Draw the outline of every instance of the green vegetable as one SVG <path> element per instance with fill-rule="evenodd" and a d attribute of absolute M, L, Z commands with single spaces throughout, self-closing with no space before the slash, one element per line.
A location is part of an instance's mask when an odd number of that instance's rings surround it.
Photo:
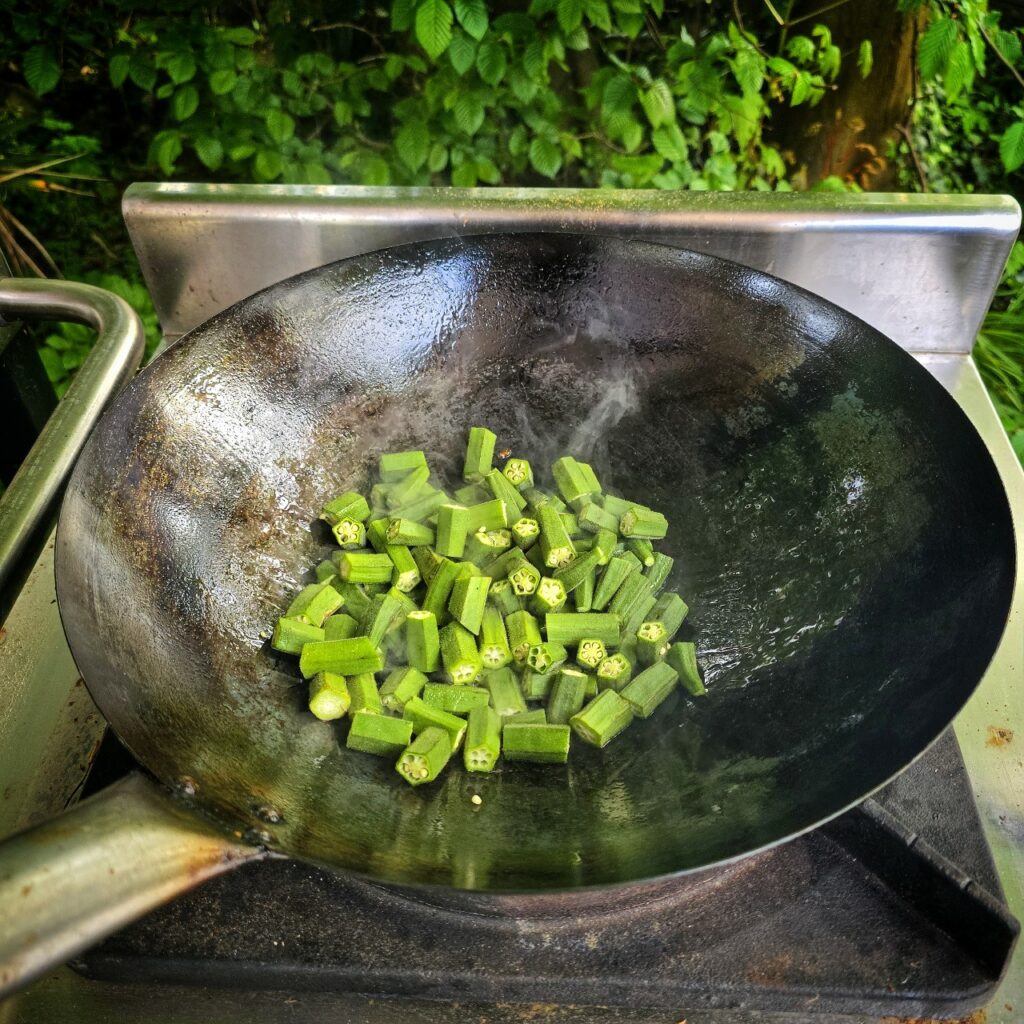
<path fill-rule="evenodd" d="M 587 532 L 596 534 L 599 530 L 604 529 L 614 533 L 618 530 L 619 518 L 604 509 L 596 501 L 587 501 L 581 508 L 578 515 L 579 528 Z"/>
<path fill-rule="evenodd" d="M 436 617 L 432 612 L 422 609 L 408 614 L 405 621 L 407 655 L 410 666 L 422 672 L 435 672 L 440 660 L 440 651 L 439 634 Z"/>
<path fill-rule="evenodd" d="M 483 479 L 491 469 L 496 439 L 496 435 L 488 429 L 483 427 L 470 427 L 469 436 L 463 471 L 463 479 L 469 482 L 473 482 Z"/>
<path fill-rule="evenodd" d="M 400 602 L 389 594 L 385 593 L 374 596 L 361 619 L 359 625 L 359 635 L 370 639 L 375 648 L 380 646 L 386 633 L 395 625 L 400 616 L 404 615 L 404 610 Z"/>
<path fill-rule="evenodd" d="M 652 564 L 646 569 L 645 573 L 650 583 L 652 593 L 657 594 L 664 585 L 670 574 L 674 564 L 674 559 L 657 551 L 654 555 Z"/>
<path fill-rule="evenodd" d="M 420 695 L 427 682 L 427 676 L 421 671 L 409 665 L 392 671 L 380 688 L 379 693 L 383 708 L 391 712 L 401 713 L 409 700 Z"/>
<path fill-rule="evenodd" d="M 426 683 L 420 698 L 428 705 L 453 714 L 464 714 L 479 706 L 486 706 L 489 701 L 489 690 L 474 686 L 437 683 Z"/>
<path fill-rule="evenodd" d="M 370 517 L 370 509 L 366 500 L 360 493 L 353 491 L 348 491 L 327 503 L 320 512 L 319 518 L 332 526 L 344 520 L 362 522 Z"/>
<path fill-rule="evenodd" d="M 592 500 L 596 494 L 593 484 L 597 480 L 591 481 L 576 460 L 570 456 L 565 456 L 555 461 L 551 468 L 552 473 L 559 491 L 565 502 L 574 508 L 583 505 L 586 500 Z"/>
<path fill-rule="evenodd" d="M 437 708 L 429 706 L 418 696 L 407 701 L 403 711 L 403 717 L 412 722 L 414 735 L 431 728 L 439 728 L 447 733 L 453 750 L 457 750 L 462 741 L 466 728 L 466 723 L 463 719 Z"/>
<path fill-rule="evenodd" d="M 501 741 L 502 721 L 494 709 L 485 704 L 473 708 L 469 711 L 466 736 L 463 754 L 465 768 L 469 771 L 492 771 L 501 752 Z"/>
<path fill-rule="evenodd" d="M 552 687 L 556 677 L 555 673 L 551 671 L 541 673 L 528 670 L 523 673 L 521 683 L 521 691 L 525 701 L 545 700 L 549 698 Z"/>
<path fill-rule="evenodd" d="M 344 519 L 333 525 L 331 531 L 336 541 L 342 549 L 347 550 L 365 547 L 367 534 L 366 527 L 363 523 L 348 519 Z"/>
<path fill-rule="evenodd" d="M 390 516 L 397 518 L 403 518 L 415 522 L 423 522 L 436 513 L 445 504 L 450 503 L 451 500 L 443 490 L 433 490 L 425 489 L 420 496 L 402 506 L 390 508 Z"/>
<path fill-rule="evenodd" d="M 340 613 L 329 616 L 323 623 L 323 640 L 333 640 L 346 639 L 358 634 L 358 621 L 350 615 Z"/>
<path fill-rule="evenodd" d="M 634 573 L 639 572 L 639 564 L 634 557 L 631 562 L 624 556 L 614 556 L 609 561 L 603 571 L 595 589 L 592 607 L 596 610 L 602 610 L 606 608 L 627 578 Z"/>
<path fill-rule="evenodd" d="M 410 549 L 416 565 L 420 572 L 421 580 L 424 584 L 429 586 L 438 567 L 443 562 L 448 560 L 438 554 L 431 547 L 423 546 L 417 546 Z"/>
<path fill-rule="evenodd" d="M 555 571 L 554 578 L 562 583 L 567 593 L 572 592 L 597 570 L 602 554 L 601 550 L 592 550 L 579 554 L 566 566 Z"/>
<path fill-rule="evenodd" d="M 547 706 L 547 721 L 554 724 L 567 725 L 571 717 L 581 710 L 584 703 L 587 681 L 586 674 L 575 669 L 563 667 L 558 673 L 551 690 Z"/>
<path fill-rule="evenodd" d="M 640 561 L 643 567 L 649 568 L 654 565 L 655 560 L 653 546 L 650 540 L 640 537 L 631 537 L 627 542 L 628 550 L 636 556 Z"/>
<path fill-rule="evenodd" d="M 545 615 L 551 612 L 556 612 L 565 605 L 567 597 L 565 586 L 560 580 L 543 576 L 537 585 L 536 590 L 530 602 L 530 608 L 536 615 Z"/>
<path fill-rule="evenodd" d="M 509 524 L 507 503 L 501 499 L 494 499 L 467 507 L 468 531 L 473 532 L 482 529 L 489 531 L 507 528 Z"/>
<path fill-rule="evenodd" d="M 511 585 L 515 594 L 521 596 L 528 596 L 534 594 L 542 578 L 541 572 L 530 563 L 520 549 L 516 548 L 509 552 L 511 566 L 507 573 L 507 578 Z"/>
<path fill-rule="evenodd" d="M 567 512 L 560 512 L 559 514 L 566 532 L 571 539 L 584 537 L 584 532 L 580 530 L 577 516 L 573 513 Z"/>
<path fill-rule="evenodd" d="M 665 662 L 676 671 L 683 686 L 691 695 L 697 696 L 706 694 L 706 689 L 701 677 L 696 658 L 695 644 L 687 642 L 680 642 L 672 644 L 665 658 Z"/>
<path fill-rule="evenodd" d="M 522 609 L 522 600 L 513 588 L 508 578 L 493 579 L 488 592 L 488 602 L 500 612 L 503 617 L 511 614 Z"/>
<path fill-rule="evenodd" d="M 506 759 L 547 763 L 567 763 L 570 740 L 570 730 L 567 725 L 549 724 L 524 724 L 517 722 L 508 721 L 502 731 L 502 753 Z"/>
<path fill-rule="evenodd" d="M 383 659 L 379 648 L 366 636 L 357 636 L 351 638 L 336 640 L 307 642 L 302 646 L 299 663 L 300 673 L 307 679 L 323 671 L 349 676 L 360 673 L 380 671 L 383 667 Z"/>
<path fill-rule="evenodd" d="M 339 575 L 343 581 L 354 583 L 390 583 L 395 569 L 392 559 L 386 554 L 366 553 L 342 551 L 337 561 Z"/>
<path fill-rule="evenodd" d="M 353 717 L 346 742 L 348 748 L 380 756 L 393 757 L 401 753 L 410 743 L 412 736 L 412 722 L 404 719 L 386 716 L 374 713 L 364 712 Z"/>
<path fill-rule="evenodd" d="M 540 548 L 544 567 L 559 568 L 568 565 L 576 553 L 560 514 L 548 505 L 544 505 L 537 512 L 537 518 L 540 529 Z"/>
<path fill-rule="evenodd" d="M 318 582 L 305 586 L 287 607 L 284 618 L 296 618 L 315 626 L 321 626 L 326 618 L 343 605 L 344 597 L 335 590 L 329 582 Z"/>
<path fill-rule="evenodd" d="M 325 559 L 318 564 L 315 569 L 316 578 L 318 583 L 338 581 L 338 579 L 333 562 L 329 559 Z"/>
<path fill-rule="evenodd" d="M 541 643 L 542 639 L 538 620 L 528 611 L 523 610 L 508 615 L 505 620 L 508 637 L 509 645 L 514 661 L 520 665 L 526 664 L 529 651 L 534 645 Z"/>
<path fill-rule="evenodd" d="M 620 637 L 620 624 L 618 618 L 612 613 L 550 613 L 545 616 L 545 629 L 548 640 L 562 644 L 574 646 L 585 638 L 592 637 L 598 639 L 608 646 L 618 646 Z"/>
<path fill-rule="evenodd" d="M 471 535 L 466 542 L 463 558 L 480 566 L 486 564 L 511 547 L 511 532 L 505 529 L 487 530 L 481 528 Z"/>
<path fill-rule="evenodd" d="M 351 675 L 348 679 L 347 683 L 351 699 L 349 711 L 350 717 L 365 713 L 382 714 L 383 708 L 375 678 L 373 672 L 362 672 Z"/>
<path fill-rule="evenodd" d="M 494 498 L 504 502 L 510 515 L 520 515 L 527 506 L 526 500 L 498 469 L 492 469 L 485 475 L 485 482 Z"/>
<path fill-rule="evenodd" d="M 351 697 L 344 677 L 334 673 L 320 672 L 309 681 L 308 700 L 309 709 L 319 720 L 328 721 L 344 718 L 351 704 Z"/>
<path fill-rule="evenodd" d="M 378 468 L 378 474 L 384 483 L 394 483 L 402 480 L 415 470 L 427 467 L 427 462 L 424 452 L 420 450 L 410 450 L 396 453 L 383 454 L 379 457 Z"/>
<path fill-rule="evenodd" d="M 667 535 L 668 523 L 666 517 L 660 513 L 642 506 L 634 505 L 620 518 L 619 529 L 621 534 L 625 537 L 630 538 L 635 537 L 653 539 L 663 538 Z"/>
<path fill-rule="evenodd" d="M 453 621 L 439 631 L 441 657 L 446 673 L 453 683 L 461 685 L 473 682 L 479 675 L 482 670 L 482 664 L 474 635 L 459 623 Z"/>
<path fill-rule="evenodd" d="M 506 724 L 528 725 L 537 724 L 546 724 L 546 711 L 542 708 L 538 708 L 529 711 L 517 713 L 506 718 L 503 724 L 503 729 Z M 552 675 L 551 679 L 552 683 L 554 679 Z"/>
<path fill-rule="evenodd" d="M 344 607 L 347 613 L 359 620 L 370 602 L 370 597 L 362 585 L 339 580 L 335 587 L 344 597 Z"/>
<path fill-rule="evenodd" d="M 479 649 L 481 661 L 485 670 L 499 669 L 509 664 L 512 660 L 505 623 L 501 611 L 491 603 L 483 609 L 479 634 Z"/>
<path fill-rule="evenodd" d="M 613 689 L 606 689 L 593 698 L 583 709 L 570 718 L 570 727 L 584 741 L 600 748 L 604 747 L 617 735 L 630 724 L 633 718 L 632 706 Z"/>
<path fill-rule="evenodd" d="M 428 586 L 421 605 L 424 610 L 432 612 L 435 616 L 439 625 L 447 620 L 447 607 L 450 596 L 455 583 L 460 577 L 462 571 L 459 563 L 446 559 L 438 565 Z"/>
<path fill-rule="evenodd" d="M 454 558 L 460 558 L 463 554 L 470 524 L 469 511 L 464 505 L 446 504 L 438 508 L 435 550 L 440 554 Z"/>
<path fill-rule="evenodd" d="M 528 460 L 519 458 L 510 458 L 505 464 L 502 472 L 508 482 L 521 491 L 534 486 L 534 478 L 531 465 Z"/>
<path fill-rule="evenodd" d="M 624 624 L 623 633 L 628 634 L 629 630 L 625 628 L 625 623 L 631 614 L 646 598 L 651 597 L 649 580 L 641 574 L 630 574 L 618 589 L 608 606 L 608 610 L 613 614 L 618 615 Z"/>
<path fill-rule="evenodd" d="M 559 667 L 568 658 L 568 652 L 561 643 L 547 641 L 538 643 L 530 647 L 527 655 L 526 662 L 529 668 L 538 673 L 548 673 Z"/>
<path fill-rule="evenodd" d="M 427 525 L 400 518 L 393 518 L 387 521 L 386 536 L 389 543 L 406 546 L 428 546 L 434 544 L 436 537 L 435 530 Z"/>
<path fill-rule="evenodd" d="M 398 758 L 396 769 L 403 778 L 412 785 L 420 785 L 434 780 L 449 761 L 453 752 L 453 746 L 449 733 L 443 729 L 430 727 L 423 730 Z"/>
<path fill-rule="evenodd" d="M 641 594 L 637 603 L 627 614 L 622 623 L 622 633 L 626 636 L 632 636 L 636 634 L 640 626 L 650 615 L 656 602 L 655 598 L 650 592 Z"/>
<path fill-rule="evenodd" d="M 642 671 L 622 689 L 621 696 L 630 706 L 634 714 L 642 718 L 647 718 L 670 695 L 678 680 L 678 675 L 671 665 L 663 661 L 659 661 Z"/>
<path fill-rule="evenodd" d="M 578 612 L 588 612 L 592 610 L 595 589 L 596 571 L 591 571 L 573 592 L 573 599 L 575 607 Z"/>
<path fill-rule="evenodd" d="M 453 586 L 449 600 L 448 607 L 454 619 L 474 635 L 479 634 L 484 613 L 491 578 L 486 576 L 460 577 Z"/>
<path fill-rule="evenodd" d="M 471 483 L 455 490 L 454 495 L 457 503 L 466 506 L 480 503 L 489 500 L 492 496 L 489 488 L 485 487 L 478 483 Z"/>
<path fill-rule="evenodd" d="M 273 649 L 283 653 L 300 654 L 307 643 L 324 640 L 325 630 L 300 619 L 282 617 L 277 620 L 271 640 L 271 645 Z"/>
<path fill-rule="evenodd" d="M 395 509 L 406 506 L 434 490 L 428 483 L 430 472 L 428 466 L 424 465 L 415 468 L 391 486 L 386 496 L 386 504 L 389 509 Z"/>
<path fill-rule="evenodd" d="M 649 618 L 663 623 L 668 639 L 674 637 L 684 622 L 688 613 L 688 607 L 679 595 L 673 592 L 666 592 L 658 597 L 650 613 Z"/>
<path fill-rule="evenodd" d="M 508 668 L 503 668 L 485 674 L 484 684 L 489 694 L 489 702 L 499 716 L 503 717 L 527 711 L 523 693 L 513 671 Z"/>
<path fill-rule="evenodd" d="M 529 517 L 522 517 L 514 522 L 511 527 L 512 538 L 517 547 L 526 550 L 532 547 L 539 538 L 539 525 L 537 520 Z"/>
<path fill-rule="evenodd" d="M 583 637 L 578 642 L 576 658 L 577 663 L 587 669 L 596 670 L 607 656 L 606 644 L 598 637 Z"/>
<path fill-rule="evenodd" d="M 596 674 L 597 685 L 599 690 L 610 688 L 620 692 L 632 676 L 633 666 L 629 658 L 621 651 L 604 658 L 597 667 Z"/>

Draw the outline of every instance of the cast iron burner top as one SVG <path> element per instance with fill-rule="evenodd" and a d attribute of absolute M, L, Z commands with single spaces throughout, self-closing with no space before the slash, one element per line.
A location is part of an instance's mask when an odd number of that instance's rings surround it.
<path fill-rule="evenodd" d="M 1018 927 L 1004 903 L 955 738 L 949 730 L 919 761 L 876 795 L 829 825 L 758 856 L 697 876 L 575 896 L 505 897 L 498 911 L 473 894 L 401 889 L 319 871 L 288 859 L 256 863 L 208 883 L 110 938 L 72 964 L 84 976 L 103 980 L 243 987 L 248 990 L 316 990 L 475 1003 L 610 1007 L 652 1010 L 650 1020 L 676 1020 L 700 1008 L 731 1007 L 756 1013 L 869 1014 L 915 1017 L 952 1016 L 986 1003 L 1011 953 Z M 109 744 L 94 769 L 100 779 L 123 771 L 116 748 Z M 439 1002 L 437 1019 L 451 1019 Z"/>

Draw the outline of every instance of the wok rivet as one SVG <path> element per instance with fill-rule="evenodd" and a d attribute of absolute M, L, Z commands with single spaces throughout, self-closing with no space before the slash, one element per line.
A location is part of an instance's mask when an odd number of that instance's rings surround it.
<path fill-rule="evenodd" d="M 194 779 L 188 776 L 182 776 L 178 781 L 178 788 L 181 795 L 189 798 L 195 796 L 198 787 Z"/>
<path fill-rule="evenodd" d="M 262 821 L 268 824 L 279 824 L 283 821 L 283 817 L 277 809 L 269 805 L 260 805 L 254 809 L 255 815 Z"/>
<path fill-rule="evenodd" d="M 272 840 L 271 836 L 267 831 L 254 828 L 246 829 L 243 835 L 243 840 L 250 845 L 261 846 L 266 846 L 270 844 Z"/>

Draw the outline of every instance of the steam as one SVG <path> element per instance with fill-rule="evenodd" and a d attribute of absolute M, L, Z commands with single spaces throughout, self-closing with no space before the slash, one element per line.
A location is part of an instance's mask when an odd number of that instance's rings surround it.
<path fill-rule="evenodd" d="M 585 418 L 575 427 L 568 446 L 570 451 L 592 462 L 599 457 L 607 457 L 607 436 L 625 416 L 636 409 L 639 403 L 639 393 L 634 373 L 623 366 L 621 374 L 609 383 L 606 378 L 602 383 L 603 395 L 593 406 Z"/>

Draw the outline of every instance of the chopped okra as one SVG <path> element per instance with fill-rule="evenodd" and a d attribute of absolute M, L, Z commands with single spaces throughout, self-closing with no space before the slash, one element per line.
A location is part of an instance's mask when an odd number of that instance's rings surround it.
<path fill-rule="evenodd" d="M 516 438 L 505 439 L 494 463 L 499 436 L 482 425 L 470 429 L 460 481 L 439 479 L 422 449 L 380 454 L 377 477 L 362 493 L 351 489 L 327 501 L 320 513 L 336 542 L 329 557 L 307 567 L 317 581 L 300 589 L 276 622 L 270 646 L 284 654 L 297 655 L 300 674 L 307 680 L 309 713 L 327 722 L 348 716 L 347 748 L 392 759 L 397 773 L 414 786 L 435 780 L 461 748 L 463 769 L 477 773 L 493 772 L 503 760 L 565 763 L 573 750 L 585 758 L 584 744 L 603 748 L 636 718 L 650 717 L 679 684 L 692 696 L 706 693 L 693 642 L 674 642 L 688 615 L 687 602 L 670 588 L 676 562 L 655 546 L 671 528 L 663 512 L 636 501 L 643 494 L 608 494 L 591 465 L 570 454 L 554 462 L 547 480 L 527 458 L 511 457 Z"/>

